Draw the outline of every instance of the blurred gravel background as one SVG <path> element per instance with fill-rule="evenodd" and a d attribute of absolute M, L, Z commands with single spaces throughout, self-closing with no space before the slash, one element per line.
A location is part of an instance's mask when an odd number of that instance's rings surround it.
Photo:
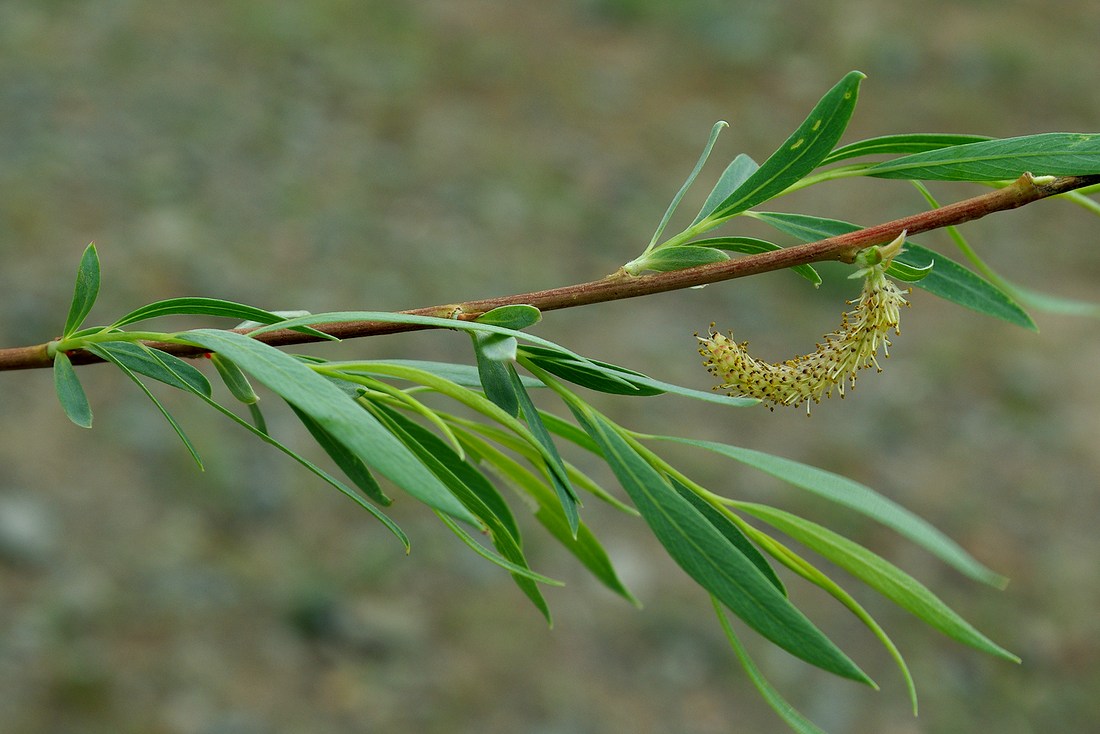
<path fill-rule="evenodd" d="M 276 309 L 397 309 L 560 285 L 605 275 L 639 252 L 717 119 L 731 121 L 715 157 L 747 152 L 762 161 L 833 82 L 855 67 L 870 75 L 846 140 L 905 130 L 994 134 L 1100 130 L 1100 14 L 1087 2 L 792 2 L 581 0 L 566 2 L 259 0 L 178 3 L 8 0 L 0 5 L 0 345 L 38 344 L 57 334 L 81 249 L 95 239 L 104 263 L 104 292 L 92 318 L 104 321 L 150 300 L 187 294 L 222 297 Z M 557 622 L 550 631 L 502 573 L 469 553 L 426 512 L 399 500 L 393 513 L 414 539 L 410 558 L 369 516 L 200 406 L 163 395 L 209 464 L 200 474 L 162 420 L 122 376 L 96 366 L 80 372 L 96 412 L 96 430 L 85 433 L 63 419 L 46 371 L 0 375 L 0 731 L 13 732 L 220 734 L 371 732 L 781 732 L 738 668 L 701 593 L 681 577 L 640 524 L 589 501 L 585 511 L 645 609 L 639 612 L 597 586 L 529 522 L 532 564 L 569 585 L 547 591 Z M 795 597 L 884 687 L 878 694 L 815 672 L 750 640 L 769 676 L 801 709 L 833 733 L 1100 731 L 1100 585 L 1097 541 L 1100 325 L 1039 314 L 1037 335 L 944 305 L 918 291 L 885 374 L 864 378 L 854 399 L 821 405 L 809 421 L 799 411 L 723 410 L 671 398 L 595 400 L 626 426 L 733 442 L 816 464 L 867 482 L 931 520 L 1013 581 L 1005 593 L 975 586 L 886 531 L 737 467 L 684 452 L 679 460 L 717 489 L 790 507 L 866 543 L 915 574 L 988 634 L 1025 658 L 1022 667 L 984 658 L 860 592 L 910 660 L 922 694 L 920 719 L 908 714 L 903 688 L 884 653 L 835 604 L 796 583 Z M 799 352 L 833 326 L 852 285 L 826 267 L 830 282 L 817 292 L 787 273 L 631 302 L 549 314 L 537 332 L 582 352 L 706 389 L 691 333 L 715 320 L 775 359 Z M 966 233 L 1002 272 L 1037 288 L 1095 300 L 1100 274 L 1097 221 L 1064 202 L 1048 202 L 967 226 Z M 804 192 L 783 205 L 868 224 L 920 210 L 923 201 L 904 182 L 851 182 Z M 320 348 L 325 354 L 469 359 L 459 335 L 416 334 Z M 273 429 L 307 447 L 290 419 L 273 411 Z M 935 186 L 944 201 L 976 194 L 977 187 Z M 948 251 L 946 235 L 922 239 Z"/>

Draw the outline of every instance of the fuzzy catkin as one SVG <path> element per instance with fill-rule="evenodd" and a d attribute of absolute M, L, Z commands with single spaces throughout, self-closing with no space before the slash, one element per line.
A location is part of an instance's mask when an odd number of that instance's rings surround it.
<path fill-rule="evenodd" d="M 706 368 L 722 382 L 716 389 L 726 390 L 732 396 L 757 398 L 771 405 L 806 406 L 831 396 L 834 387 L 843 398 L 846 383 L 854 389 L 858 370 L 871 366 L 882 371 L 876 356 L 881 345 L 884 356 L 888 358 L 889 332 L 899 333 L 900 306 L 908 306 L 904 291 L 884 275 L 888 260 L 868 268 L 859 300 L 848 302 L 854 309 L 844 314 L 840 328 L 824 337 L 824 342 L 817 345 L 816 351 L 777 363 L 770 363 L 753 358 L 746 350 L 747 342 L 738 343 L 712 329 L 706 337 L 699 337 Z"/>

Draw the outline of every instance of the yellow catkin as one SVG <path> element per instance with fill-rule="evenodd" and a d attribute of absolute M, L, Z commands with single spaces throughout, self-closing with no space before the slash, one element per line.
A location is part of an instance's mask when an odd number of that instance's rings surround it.
<path fill-rule="evenodd" d="M 867 268 L 861 295 L 858 300 L 848 302 L 854 309 L 844 314 L 840 328 L 824 337 L 814 352 L 777 363 L 762 362 L 747 353 L 747 342 L 738 343 L 712 329 L 706 337 L 700 337 L 700 352 L 705 359 L 706 368 L 722 382 L 716 389 L 726 390 L 732 396 L 757 398 L 771 405 L 806 405 L 808 413 L 811 404 L 831 395 L 834 389 L 843 398 L 846 383 L 854 389 L 858 370 L 872 366 L 881 371 L 877 356 L 880 345 L 884 356 L 888 358 L 889 332 L 899 333 L 899 307 L 908 305 L 904 291 L 884 275 L 891 259 L 887 258 Z"/>

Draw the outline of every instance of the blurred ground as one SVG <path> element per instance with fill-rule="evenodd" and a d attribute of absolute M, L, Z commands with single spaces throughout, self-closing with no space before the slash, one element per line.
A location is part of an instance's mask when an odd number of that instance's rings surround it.
<path fill-rule="evenodd" d="M 1012 135 L 1100 128 L 1096 46 L 1100 17 L 1088 3 L 660 2 L 637 0 L 496 3 L 478 0 L 152 3 L 13 0 L 0 4 L 0 345 L 40 343 L 58 332 L 81 248 L 95 239 L 105 266 L 100 321 L 157 298 L 201 294 L 286 309 L 407 308 L 598 278 L 639 252 L 716 119 L 730 120 L 718 154 L 766 156 L 831 84 L 855 67 L 870 75 L 846 140 L 907 130 Z M 557 624 L 549 631 L 504 575 L 468 553 L 425 512 L 399 501 L 394 514 L 414 538 L 412 557 L 352 505 L 201 408 L 164 395 L 208 462 L 199 474 L 156 413 L 121 376 L 99 366 L 81 371 L 97 415 L 94 432 L 76 430 L 57 409 L 47 372 L 0 375 L 0 717 L 5 732 L 244 734 L 263 732 L 750 732 L 783 730 L 738 670 L 702 595 L 679 576 L 641 525 L 589 502 L 585 512 L 646 608 L 639 612 L 597 587 L 529 523 L 535 568 L 570 583 L 548 593 Z M 791 507 L 869 544 L 929 584 L 977 626 L 1025 658 L 1023 667 L 985 659 L 860 593 L 909 658 L 923 696 L 920 719 L 908 715 L 903 689 L 885 657 L 835 605 L 796 585 L 796 596 L 884 687 L 878 694 L 818 674 L 754 644 L 771 680 L 832 733 L 1097 731 L 1100 640 L 1097 518 L 1098 324 L 1040 315 L 1037 335 L 956 310 L 918 292 L 885 374 L 863 379 L 855 398 L 801 413 L 706 409 L 674 399 L 598 401 L 629 427 L 728 441 L 811 462 L 867 482 L 922 514 L 1014 581 L 1005 593 L 976 587 L 889 534 L 759 477 L 690 453 L 680 460 L 718 489 Z M 538 332 L 582 352 L 705 389 L 691 334 L 715 319 L 775 358 L 795 353 L 833 327 L 848 285 L 834 279 L 816 293 L 785 272 L 697 291 L 548 315 Z M 1095 298 L 1100 266 L 1096 221 L 1065 203 L 1049 202 L 966 226 L 966 233 L 1005 274 L 1064 295 Z M 905 183 L 857 182 L 801 193 L 790 207 L 869 224 L 918 210 L 923 204 Z M 467 359 L 465 342 L 454 335 L 419 334 L 323 348 L 328 353 Z M 977 188 L 937 186 L 943 200 L 962 198 Z M 947 237 L 932 235 L 923 244 L 948 249 Z M 276 413 L 274 430 L 295 430 Z"/>

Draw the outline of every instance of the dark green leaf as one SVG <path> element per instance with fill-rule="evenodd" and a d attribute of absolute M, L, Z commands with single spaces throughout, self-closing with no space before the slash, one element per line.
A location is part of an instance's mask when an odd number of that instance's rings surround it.
<path fill-rule="evenodd" d="M 713 247 L 748 254 L 754 254 L 784 249 L 778 245 L 758 238 L 742 236 L 730 236 L 703 239 L 692 242 L 694 246 Z M 813 267 L 808 265 L 799 265 L 791 268 L 791 270 L 813 283 L 816 287 L 820 285 L 822 281 L 819 275 Z"/>
<path fill-rule="evenodd" d="M 1032 330 L 1036 329 L 1034 322 L 1004 291 L 946 256 L 917 245 L 910 240 L 906 242 L 905 249 L 895 258 L 895 262 L 919 270 L 935 265 L 927 275 L 913 284 L 928 292 L 983 314 L 989 315 Z M 753 212 L 754 217 L 804 241 L 810 242 L 859 230 L 858 225 L 843 221 L 790 213 Z"/>
<path fill-rule="evenodd" d="M 783 595 L 787 596 L 786 588 L 764 556 L 736 525 L 697 494 L 674 478 L 669 477 L 670 483 L 680 496 L 684 498 L 739 551 L 755 565 L 760 571 Z"/>
<path fill-rule="evenodd" d="M 945 134 L 898 134 L 877 137 L 856 142 L 837 148 L 824 159 L 821 166 L 847 159 L 869 155 L 889 154 L 904 155 L 942 149 L 948 147 L 989 140 L 988 136 Z"/>
<path fill-rule="evenodd" d="M 1037 327 L 1029 315 L 1004 291 L 970 270 L 943 255 L 908 242 L 904 251 L 896 257 L 894 261 L 919 269 L 935 264 L 926 277 L 913 284 L 928 292 L 980 313 L 995 317 L 1021 327 L 1036 331 Z"/>
<path fill-rule="evenodd" d="M 1084 175 L 1100 173 L 1100 134 L 1060 133 L 1045 133 L 1036 135 L 982 141 L 914 154 L 875 165 L 865 170 L 865 175 L 883 178 L 926 180 L 967 181 L 982 181 L 1016 179 L 1026 172 L 1036 175 Z"/>
<path fill-rule="evenodd" d="M 82 256 L 78 269 L 72 302 L 62 333 L 65 338 L 70 337 L 80 326 L 91 310 L 97 297 L 100 286 L 100 265 L 95 245 L 92 243 L 87 246 Z"/>
<path fill-rule="evenodd" d="M 208 397 L 211 395 L 211 386 L 204 374 L 187 362 L 168 353 L 141 344 L 130 342 L 106 342 L 98 344 L 90 344 L 83 348 L 90 352 L 107 360 L 110 354 L 110 360 L 134 372 L 154 379 L 175 388 L 193 392 L 199 392 Z"/>
<path fill-rule="evenodd" d="M 476 334 L 471 334 L 480 382 L 486 397 L 514 418 L 519 416 L 519 401 L 511 379 L 508 360 L 514 359 L 516 352 L 516 341 L 513 337 L 495 334 Z"/>
<path fill-rule="evenodd" d="M 373 403 L 370 408 L 383 416 L 428 452 L 451 474 L 462 484 L 461 491 L 470 493 L 477 500 L 471 500 L 467 505 L 486 525 L 497 524 L 519 544 L 521 537 L 520 530 L 509 507 L 494 485 L 482 473 L 461 458 L 448 443 L 439 438 L 429 430 L 398 411 L 380 403 Z"/>
<path fill-rule="evenodd" d="M 859 86 L 865 75 L 856 70 L 848 74 L 823 97 L 796 131 L 740 186 L 729 196 L 719 204 L 708 218 L 716 220 L 733 216 L 774 197 L 815 169 L 832 150 L 846 128 L 857 101 Z"/>
<path fill-rule="evenodd" d="M 222 353 L 287 401 L 315 419 L 336 439 L 365 462 L 410 494 L 426 504 L 459 519 L 476 524 L 476 519 L 418 459 L 396 438 L 336 386 L 293 357 L 254 339 L 234 332 L 205 329 L 183 332 L 180 337 L 211 351 Z"/>
<path fill-rule="evenodd" d="M 869 487 L 843 476 L 775 455 L 725 444 L 668 436 L 660 436 L 655 438 L 693 446 L 717 453 L 758 469 L 800 488 L 867 516 L 893 529 L 966 575 L 984 583 L 1003 588 L 1008 580 L 981 564 L 955 542 L 924 520 Z"/>
<path fill-rule="evenodd" d="M 573 537 L 577 535 L 579 523 L 578 497 L 569 480 L 566 468 L 548 430 L 542 421 L 540 414 L 523 386 L 513 365 L 509 364 L 508 368 L 516 396 L 524 419 L 532 435 L 545 450 L 547 472 L 563 510 Z"/>
<path fill-rule="evenodd" d="M 319 445 L 347 477 L 369 498 L 386 507 L 393 502 L 385 493 L 365 463 L 354 453 L 348 449 L 320 424 L 307 413 L 290 404 L 290 407 Z"/>
<path fill-rule="evenodd" d="M 760 634 L 794 655 L 818 667 L 841 676 L 873 685 L 869 678 L 780 592 L 765 576 L 686 500 L 681 497 L 656 470 L 637 453 L 602 416 L 593 413 L 585 414 L 580 406 L 571 405 L 578 421 L 599 445 L 612 470 L 660 542 L 686 573 Z"/>
<path fill-rule="evenodd" d="M 522 346 L 519 351 L 521 365 L 524 359 L 564 380 L 596 391 L 614 394 L 636 396 L 650 396 L 668 393 L 734 407 L 744 407 L 759 404 L 758 399 L 734 397 L 687 388 L 655 379 L 627 368 L 596 360 L 588 359 L 581 363 L 564 351 L 533 346 Z"/>
<path fill-rule="evenodd" d="M 252 425 L 212 399 L 209 395 L 194 388 L 181 377 L 177 376 L 176 381 L 217 411 L 264 441 L 290 457 L 318 477 L 335 488 L 381 522 L 403 545 L 407 554 L 410 548 L 408 536 L 404 532 L 395 522 L 345 484 L 329 474 L 319 467 L 290 449 L 260 428 Z M 163 363 L 164 370 L 172 371 L 172 366 L 168 363 Z M 152 357 L 157 358 L 159 352 L 151 350 Z"/>
<path fill-rule="evenodd" d="M 483 521 L 493 543 L 501 555 L 490 554 L 471 537 L 445 518 L 444 522 L 483 557 L 510 571 L 516 584 L 550 623 L 551 619 L 549 608 L 536 582 L 559 583 L 531 571 L 520 545 L 518 528 L 502 499 L 489 482 L 463 460 L 445 443 L 422 427 L 384 406 L 373 404 L 371 409 L 432 471 L 474 515 Z M 498 511 L 503 512 L 507 520 L 498 515 Z"/>
<path fill-rule="evenodd" d="M 639 383 L 646 376 L 632 370 L 596 360 L 576 361 L 566 352 L 532 345 L 523 345 L 518 352 L 539 367 L 569 382 L 604 393 L 639 396 L 649 396 L 663 394 L 663 390 Z"/>
<path fill-rule="evenodd" d="M 760 167 L 752 158 L 745 154 L 738 154 L 725 170 L 712 190 L 692 224 L 696 224 L 708 216 L 755 172 Z"/>
<path fill-rule="evenodd" d="M 540 523 L 602 583 L 611 590 L 638 606 L 637 600 L 620 580 L 605 551 L 585 524 L 581 522 L 575 537 L 564 514 L 560 501 L 548 485 L 514 460 L 471 432 L 460 428 L 462 440 L 469 452 L 477 454 L 503 478 L 534 499 L 537 505 L 536 517 Z"/>
<path fill-rule="evenodd" d="M 146 305 L 127 314 L 113 324 L 114 328 L 158 317 L 173 315 L 205 315 L 272 325 L 277 325 L 288 319 L 275 313 L 247 305 L 220 299 L 197 297 L 183 297 L 163 300 Z M 298 330 L 325 339 L 335 339 L 328 335 L 310 328 L 294 327 Z"/>
<path fill-rule="evenodd" d="M 771 525 L 854 575 L 882 594 L 935 628 L 952 638 L 990 654 L 1018 662 L 1019 658 L 990 640 L 967 622 L 918 581 L 897 567 L 865 548 L 822 526 L 779 509 L 753 503 L 739 503 L 738 507 Z"/>
<path fill-rule="evenodd" d="M 79 427 L 92 428 L 92 413 L 88 400 L 70 360 L 64 352 L 58 351 L 54 357 L 53 364 L 53 373 L 56 394 L 68 418 Z"/>
<path fill-rule="evenodd" d="M 756 688 L 767 703 L 796 734 L 827 734 L 819 728 L 787 702 L 778 691 L 764 676 L 736 635 L 719 600 L 712 596 L 715 611 L 730 644 L 743 668 Z"/>

